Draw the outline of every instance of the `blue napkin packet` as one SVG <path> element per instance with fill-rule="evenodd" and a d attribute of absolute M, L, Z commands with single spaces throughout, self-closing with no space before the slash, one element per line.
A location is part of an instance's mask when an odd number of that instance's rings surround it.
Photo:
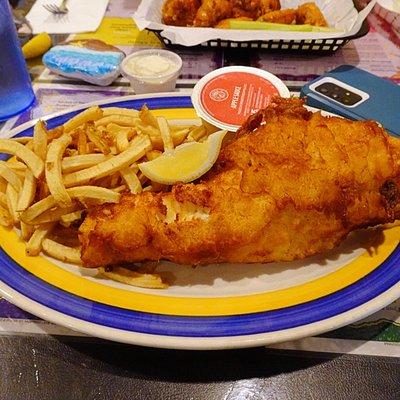
<path fill-rule="evenodd" d="M 79 79 L 96 85 L 105 86 L 109 85 L 119 76 L 120 72 L 119 66 L 125 55 L 122 51 L 115 47 L 98 40 L 89 39 L 87 40 L 77 40 L 54 46 L 43 57 L 43 64 L 54 73 L 71 78 Z"/>

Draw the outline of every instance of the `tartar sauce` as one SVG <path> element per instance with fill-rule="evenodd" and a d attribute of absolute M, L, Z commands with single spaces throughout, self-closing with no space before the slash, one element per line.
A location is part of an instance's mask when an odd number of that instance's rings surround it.
<path fill-rule="evenodd" d="M 182 68 L 182 59 L 175 53 L 167 50 L 159 49 L 149 49 L 136 52 L 126 57 L 121 64 L 121 72 L 123 76 L 127 78 L 136 94 L 145 93 L 167 92 L 175 90 L 176 82 Z"/>
<path fill-rule="evenodd" d="M 126 63 L 125 68 L 127 72 L 137 76 L 147 77 L 164 76 L 175 72 L 177 67 L 174 62 L 165 57 L 158 55 L 143 55 L 141 56 L 133 57 Z"/>

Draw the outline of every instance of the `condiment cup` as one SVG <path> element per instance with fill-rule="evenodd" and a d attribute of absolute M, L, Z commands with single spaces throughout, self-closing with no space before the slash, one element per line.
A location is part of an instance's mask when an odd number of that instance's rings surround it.
<path fill-rule="evenodd" d="M 276 76 L 264 70 L 251 67 L 239 66 L 230 66 L 215 70 L 204 76 L 195 86 L 191 97 L 193 105 L 197 113 L 202 120 L 208 131 L 220 129 L 224 129 L 232 132 L 236 132 L 249 116 L 261 109 L 266 107 L 274 96 L 290 97 L 290 92 L 283 82 Z"/>
<path fill-rule="evenodd" d="M 121 74 L 128 79 L 132 88 L 133 88 L 136 94 L 175 91 L 176 82 L 182 68 L 182 59 L 175 53 L 167 50 L 159 49 L 149 49 L 135 52 L 124 59 L 121 64 Z M 156 73 L 153 75 L 140 75 L 129 70 L 128 66 L 131 60 L 135 58 L 146 57 L 152 55 L 159 56 L 170 60 L 174 66 L 173 70 L 166 73 Z"/>

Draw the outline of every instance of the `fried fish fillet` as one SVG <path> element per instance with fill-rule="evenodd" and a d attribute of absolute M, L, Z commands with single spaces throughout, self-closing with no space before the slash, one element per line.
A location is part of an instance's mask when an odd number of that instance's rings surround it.
<path fill-rule="evenodd" d="M 400 219 L 400 140 L 390 136 L 375 121 L 355 122 L 336 117 L 324 117 L 319 113 L 308 112 L 300 99 L 276 99 L 274 103 L 252 116 L 238 132 L 235 139 L 223 148 L 216 163 L 210 172 L 196 183 L 174 185 L 169 193 L 144 192 L 138 195 L 125 195 L 119 204 L 106 205 L 90 212 L 80 229 L 83 262 L 88 268 L 120 263 L 162 259 L 185 264 L 201 264 L 225 262 L 267 262 L 300 259 L 331 249 L 339 244 L 350 231 Z"/>

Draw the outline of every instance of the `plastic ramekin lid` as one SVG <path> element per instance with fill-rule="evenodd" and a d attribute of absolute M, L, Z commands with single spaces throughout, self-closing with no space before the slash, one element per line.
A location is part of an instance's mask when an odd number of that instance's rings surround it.
<path fill-rule="evenodd" d="M 195 86 L 192 95 L 192 102 L 197 113 L 202 119 L 219 128 L 231 131 L 237 131 L 250 115 L 267 106 L 274 95 L 279 95 L 286 98 L 290 97 L 290 92 L 284 83 L 276 76 L 266 71 L 252 67 L 238 66 L 232 66 L 218 69 L 204 76 Z"/>

